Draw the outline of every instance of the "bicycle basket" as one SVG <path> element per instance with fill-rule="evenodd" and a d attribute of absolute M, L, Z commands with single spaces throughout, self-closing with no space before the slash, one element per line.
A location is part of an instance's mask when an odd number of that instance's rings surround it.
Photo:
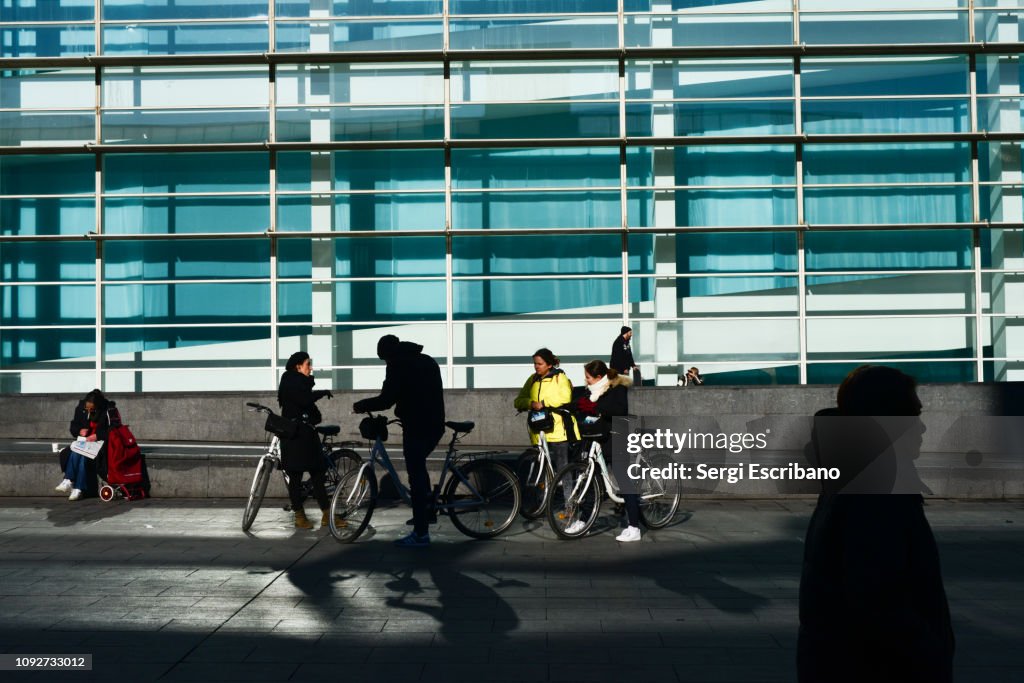
<path fill-rule="evenodd" d="M 366 417 L 360 422 L 359 429 L 361 436 L 369 440 L 374 440 L 378 438 L 382 441 L 386 441 L 388 437 L 387 425 L 388 421 L 387 416 L 382 416 Z"/>
<path fill-rule="evenodd" d="M 295 420 L 282 417 L 273 413 L 269 413 L 266 420 L 264 428 L 268 432 L 277 436 L 282 439 L 293 439 L 297 434 L 298 428 L 298 424 Z"/>
<path fill-rule="evenodd" d="M 527 421 L 530 430 L 535 433 L 552 431 L 554 426 L 554 419 L 552 413 L 549 409 L 544 409 L 539 411 L 529 411 Z"/>

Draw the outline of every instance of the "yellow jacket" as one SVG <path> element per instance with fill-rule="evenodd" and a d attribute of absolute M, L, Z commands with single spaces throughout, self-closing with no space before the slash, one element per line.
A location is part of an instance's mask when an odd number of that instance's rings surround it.
<path fill-rule="evenodd" d="M 568 407 L 571 402 L 572 390 L 572 383 L 562 370 L 555 369 L 543 378 L 535 381 L 535 375 L 531 375 L 523 386 L 514 403 L 515 408 L 522 411 L 530 410 L 530 406 L 533 401 L 539 401 L 547 408 Z M 553 416 L 554 424 L 552 431 L 545 433 L 547 441 L 554 443 L 567 441 L 567 435 L 562 416 L 554 412 Z M 536 445 L 539 441 L 539 435 L 530 431 L 531 442 Z M 579 434 L 575 421 L 572 419 L 572 430 L 578 440 Z"/>

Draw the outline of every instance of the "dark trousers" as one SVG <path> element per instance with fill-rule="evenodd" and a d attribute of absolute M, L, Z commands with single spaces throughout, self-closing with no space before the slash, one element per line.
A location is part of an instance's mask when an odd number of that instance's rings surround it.
<path fill-rule="evenodd" d="M 635 494 L 623 494 L 625 508 L 626 512 L 627 522 L 629 526 L 639 527 L 640 520 L 639 507 L 639 495 Z"/>
<path fill-rule="evenodd" d="M 432 501 L 432 489 L 426 463 L 427 458 L 440 441 L 441 435 L 435 437 L 404 433 L 403 438 L 403 453 L 409 481 L 409 487 L 413 512 L 413 529 L 415 533 L 422 535 L 428 533 L 430 509 Z"/>
<path fill-rule="evenodd" d="M 304 471 L 300 470 L 289 470 L 285 472 L 288 477 L 288 491 L 292 509 L 296 511 L 303 509 L 303 501 L 301 493 L 301 484 Z M 321 470 L 311 473 L 311 481 L 314 495 L 321 511 L 325 511 L 329 508 L 330 502 L 325 487 L 325 478 L 326 470 Z"/>

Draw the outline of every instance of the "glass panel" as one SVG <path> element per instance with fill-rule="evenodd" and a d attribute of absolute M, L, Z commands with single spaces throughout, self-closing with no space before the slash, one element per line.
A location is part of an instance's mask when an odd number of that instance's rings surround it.
<path fill-rule="evenodd" d="M 628 193 L 628 218 L 630 227 L 652 227 L 663 228 L 684 227 L 755 226 L 792 225 L 796 223 L 796 194 L 794 189 L 781 188 L 776 189 L 632 191 Z"/>
<path fill-rule="evenodd" d="M 980 42 L 997 43 L 1011 43 L 1024 42 L 1024 12 L 1012 9 L 984 10 L 975 7 L 975 39 Z M 1019 3 L 1014 3 L 1011 7 L 1015 6 L 1019 7 Z M 985 3 L 995 5 L 995 2 Z"/>
<path fill-rule="evenodd" d="M 1022 202 L 1022 185 L 1010 185 L 1000 186 L 982 185 L 979 189 L 980 216 L 982 220 L 989 220 L 999 222 L 1019 222 L 1024 220 L 1024 202 Z"/>
<path fill-rule="evenodd" d="M 789 11 L 792 7 L 792 0 L 673 0 L 666 2 L 659 0 L 624 0 L 624 11 L 629 12 L 639 12 L 666 11 L 665 5 L 671 5 L 671 9 L 681 14 L 703 13 L 714 12 L 716 7 L 722 7 L 743 12 L 758 11 Z"/>
<path fill-rule="evenodd" d="M 269 322 L 270 285 L 265 283 L 183 283 L 179 284 L 140 284 L 108 285 L 104 287 L 105 306 L 104 322 L 108 324 L 172 324 Z"/>
<path fill-rule="evenodd" d="M 288 108 L 277 108 L 277 133 L 279 142 L 291 142 L 333 140 L 405 140 L 442 139 L 444 134 L 443 107 L 431 105 L 421 106 L 359 106 Z M 324 137 L 329 131 L 329 138 Z"/>
<path fill-rule="evenodd" d="M 983 311 L 987 313 L 1000 313 L 1024 315 L 1024 273 L 987 273 L 982 275 L 983 295 Z"/>
<path fill-rule="evenodd" d="M 670 59 L 648 60 L 626 60 L 626 99 L 718 98 L 793 97 L 793 61 L 788 59 L 738 59 L 702 59 L 686 60 Z"/>
<path fill-rule="evenodd" d="M 313 182 L 330 181 L 332 190 L 416 190 L 429 189 L 440 190 L 444 188 L 444 150 L 374 150 L 369 151 L 309 152 L 281 152 L 277 158 L 277 178 L 279 191 L 309 191 Z"/>
<path fill-rule="evenodd" d="M 617 13 L 617 0 L 451 0 L 450 11 L 454 14 L 526 14 L 567 13 Z"/>
<path fill-rule="evenodd" d="M 95 189 L 95 161 L 93 155 L 0 155 L 0 194 L 10 195 L 91 194 Z"/>
<path fill-rule="evenodd" d="M 95 285 L 73 285 L 21 285 L 0 287 L 0 323 L 13 326 L 92 325 L 95 321 Z M 4 344 L 9 330 L 4 330 Z"/>
<path fill-rule="evenodd" d="M 619 109 L 616 103 L 531 103 L 527 104 L 464 104 L 451 106 L 452 128 L 452 137 L 458 139 L 476 139 L 548 138 L 563 137 L 576 138 L 619 137 Z"/>
<path fill-rule="evenodd" d="M 5 329 L 0 345 L 0 363 L 6 370 L 15 367 L 34 367 L 41 369 L 51 366 L 55 369 L 73 368 L 78 367 L 95 368 L 95 331 L 91 329 L 63 329 L 58 331 L 51 329 Z M 56 382 L 50 385 L 50 391 L 64 391 L 62 373 L 48 377 Z M 75 324 L 91 324 L 91 320 L 75 320 Z M 53 361 L 71 361 L 81 359 L 79 363 L 54 363 Z M 0 375 L 0 382 L 11 379 L 6 375 Z M 38 377 L 39 381 L 45 381 L 44 377 Z"/>
<path fill-rule="evenodd" d="M 95 280 L 95 270 L 96 248 L 93 242 L 0 242 L 0 280 L 7 282 L 32 282 L 90 280 Z"/>
<path fill-rule="evenodd" d="M 638 16 L 632 15 L 625 16 L 625 46 L 632 47 L 707 46 L 744 46 L 792 44 L 792 13 L 748 15 L 727 14 L 717 15 L 692 13 L 681 16 L 665 15 Z"/>
<path fill-rule="evenodd" d="M 593 99 L 618 100 L 618 67 L 616 63 L 604 61 L 577 62 L 569 61 L 542 61 L 538 62 L 455 62 L 451 70 L 451 99 L 453 103 L 563 100 Z"/>
<path fill-rule="evenodd" d="M 77 234 L 82 235 L 95 230 L 95 200 L 90 198 L 34 198 L 0 199 L 0 234 L 9 235 L 38 235 Z"/>
<path fill-rule="evenodd" d="M 890 100 L 843 100 L 839 101 L 817 100 L 804 100 L 803 105 L 804 129 L 808 134 L 891 134 L 957 132 L 970 131 L 969 104 L 966 99 Z"/>
<path fill-rule="evenodd" d="M 453 273 L 457 275 L 588 274 L 621 273 L 621 238 L 617 235 L 533 235 L 529 236 L 456 236 L 452 241 Z"/>
<path fill-rule="evenodd" d="M 564 192 L 525 193 L 459 193 L 452 196 L 452 221 L 454 229 L 576 228 L 615 227 L 621 226 L 620 197 L 618 192 L 597 191 L 583 192 Z"/>
<path fill-rule="evenodd" d="M 268 110 L 247 110 L 130 110 L 126 111 L 104 110 L 102 124 L 105 144 L 197 144 L 215 142 L 261 142 L 269 137 Z"/>
<path fill-rule="evenodd" d="M 631 185 L 661 186 L 668 185 L 767 185 L 795 183 L 795 155 L 793 146 L 748 145 L 688 146 L 674 147 L 631 147 L 627 149 L 627 182 Z"/>
<path fill-rule="evenodd" d="M 737 361 L 741 362 L 764 361 L 795 361 L 798 357 L 799 324 L 797 320 L 694 320 L 651 323 L 639 322 L 640 328 L 635 328 L 636 338 L 645 344 L 639 353 L 634 342 L 634 354 L 641 365 L 657 356 L 660 362 L 684 363 L 688 366 L 707 361 Z M 631 279 L 631 309 L 638 311 L 653 304 L 636 302 Z"/>
<path fill-rule="evenodd" d="M 269 196 L 239 196 L 205 197 L 173 196 L 169 197 L 109 197 L 104 200 L 104 212 L 105 232 L 115 234 L 155 234 L 214 232 L 263 232 L 269 229 Z"/>
<path fill-rule="evenodd" d="M 278 241 L 278 276 L 289 278 L 309 278 L 314 276 L 314 263 L 320 264 L 330 254 L 334 262 L 331 272 L 334 277 L 372 277 L 445 276 L 445 239 L 441 237 L 374 237 L 370 238 L 342 238 L 331 240 L 286 239 Z"/>
<path fill-rule="evenodd" d="M 845 359 L 863 359 L 865 363 L 872 359 L 937 359 L 968 358 L 974 356 L 974 317 L 932 318 L 876 318 L 860 317 L 852 319 L 831 319 L 811 318 L 807 320 L 808 360 Z"/>
<path fill-rule="evenodd" d="M 942 187 L 917 187 L 899 186 L 895 187 L 822 188 L 808 187 L 805 191 L 805 208 L 807 221 L 812 224 L 896 224 L 972 222 L 970 186 Z"/>
<path fill-rule="evenodd" d="M 1019 269 L 1024 270 L 1024 233 L 1021 229 L 1003 228 L 992 228 L 980 231 L 982 267 L 987 268 L 1012 269 Z"/>
<path fill-rule="evenodd" d="M 277 51 L 285 52 L 386 51 L 409 52 L 427 50 L 441 50 L 443 46 L 443 23 L 439 20 L 395 20 L 385 22 L 375 21 L 320 22 L 310 23 L 277 22 L 276 34 Z M 392 3 L 374 3 L 382 7 Z M 381 15 L 390 13 L 382 10 Z"/>
<path fill-rule="evenodd" d="M 600 187 L 619 186 L 619 152 L 617 148 L 574 148 L 501 149 L 451 149 L 452 185 L 454 190 L 502 188 Z"/>
<path fill-rule="evenodd" d="M 215 71 L 207 67 L 162 67 L 107 67 L 103 73 L 103 106 L 110 108 L 144 107 L 161 108 L 176 108 L 205 106 L 218 107 L 267 107 L 269 100 L 268 88 L 268 67 L 258 66 L 216 67 Z"/>
<path fill-rule="evenodd" d="M 95 34 L 93 25 L 61 25 L 52 24 L 34 26 L 30 25 L 0 26 L 0 57 L 53 57 L 72 56 L 95 53 Z"/>
<path fill-rule="evenodd" d="M 886 360 L 885 365 L 896 368 L 912 376 L 920 383 L 957 382 L 975 382 L 975 364 L 971 362 L 894 362 Z M 853 370 L 871 359 L 848 363 L 809 363 L 808 368 L 808 384 L 839 384 Z"/>
<path fill-rule="evenodd" d="M 678 317 L 726 317 L 794 315 L 798 314 L 797 277 L 760 277 L 630 278 L 630 302 L 635 304 L 632 319 Z"/>
<path fill-rule="evenodd" d="M 806 183 L 909 183 L 932 182 L 970 182 L 971 145 L 963 143 L 901 143 L 897 144 L 827 145 L 805 145 L 803 156 Z"/>
<path fill-rule="evenodd" d="M 977 91 L 979 95 L 1020 94 L 1023 81 L 1020 65 L 1020 56 L 1016 54 L 994 54 L 992 55 L 977 55 L 976 59 L 977 79 Z"/>
<path fill-rule="evenodd" d="M 444 280 L 417 281 L 413 279 L 403 281 L 347 282 L 333 282 L 334 315 L 336 321 L 353 321 L 366 322 L 408 320 L 444 320 L 446 301 Z M 310 283 L 284 283 L 279 286 L 279 308 L 280 320 L 288 322 L 303 322 L 312 320 L 312 301 L 314 286 Z"/>
<path fill-rule="evenodd" d="M 667 269 L 676 273 L 709 273 L 795 271 L 797 267 L 796 234 L 779 232 L 684 233 L 664 235 L 629 234 L 630 272 L 644 274 L 664 273 Z"/>
<path fill-rule="evenodd" d="M 183 193 L 216 192 L 267 192 L 269 188 L 269 155 L 265 153 L 217 153 L 127 154 L 104 154 L 104 193 Z"/>
<path fill-rule="evenodd" d="M 357 0 L 333 0 L 326 4 L 332 16 L 375 16 L 398 15 L 421 15 L 440 14 L 442 10 L 442 0 L 377 0 L 373 2 L 365 2 Z M 319 12 L 325 3 L 315 0 L 276 0 L 276 15 L 282 17 L 310 17 Z"/>
<path fill-rule="evenodd" d="M 534 318 L 561 317 L 607 317 L 613 319 L 622 319 L 622 284 L 619 278 L 600 279 L 599 278 L 563 280 L 554 279 L 536 280 L 457 280 L 453 284 L 454 315 L 456 319 L 488 318 L 496 316 L 530 316 Z"/>
<path fill-rule="evenodd" d="M 183 240 L 109 241 L 104 246 L 104 277 L 108 280 L 138 280 L 252 278 L 269 278 L 270 240 L 242 240 L 210 240 L 188 241 Z"/>
<path fill-rule="evenodd" d="M 967 269 L 972 267 L 972 236 L 970 230 L 916 230 L 912 231 L 839 231 L 809 232 L 805 234 L 806 266 L 809 271 L 858 270 L 879 269 L 892 270 L 939 269 Z"/>
<path fill-rule="evenodd" d="M 1019 132 L 1023 130 L 1021 123 L 1022 98 L 1018 97 L 1001 97 L 997 98 L 978 98 L 978 130 L 987 130 L 997 132 Z"/>
<path fill-rule="evenodd" d="M 552 16 L 517 19 L 490 18 L 456 19 L 450 20 L 450 48 L 454 50 L 489 49 L 537 49 L 594 48 L 616 46 L 619 42 L 616 16 L 600 16 L 564 17 Z"/>
<path fill-rule="evenodd" d="M 278 106 L 290 106 L 333 103 L 371 104 L 386 103 L 443 103 L 444 83 L 442 66 L 438 64 L 366 64 L 355 63 L 335 65 L 280 65 L 276 73 L 276 94 Z"/>
<path fill-rule="evenodd" d="M 200 367 L 222 368 L 226 365 L 270 365 L 270 329 L 264 326 L 247 327 L 218 327 L 186 328 L 166 327 L 110 328 L 104 332 L 104 363 L 106 368 L 153 368 Z M 202 346 L 202 352 L 173 353 L 172 349 L 183 349 Z"/>
<path fill-rule="evenodd" d="M 103 0 L 103 19 L 108 20 L 136 20 L 243 18 L 266 18 L 268 6 L 266 0 L 219 0 L 215 3 L 203 2 L 178 2 L 174 0 L 159 2 L 151 0 Z"/>
<path fill-rule="evenodd" d="M 9 146 L 76 145 L 95 141 L 94 112 L 0 111 L 0 146 Z"/>
<path fill-rule="evenodd" d="M 331 231 L 443 230 L 445 226 L 445 203 L 443 194 L 371 194 L 347 195 L 280 196 L 278 200 L 278 231 L 306 232 L 314 229 Z"/>
<path fill-rule="evenodd" d="M 1024 319 L 1017 317 L 1012 318 L 994 317 L 986 320 L 984 329 L 986 344 L 984 348 L 984 358 L 1001 358 L 1024 359 Z M 1016 370 L 1022 369 L 1021 364 L 1017 362 L 1014 366 Z M 995 364 L 998 369 L 1001 364 Z M 1005 370 L 1005 364 L 1001 369 Z"/>
<path fill-rule="evenodd" d="M 974 311 L 974 280 L 971 274 L 909 274 L 905 275 L 808 276 L 806 306 L 809 315 L 864 313 L 970 313 Z"/>
<path fill-rule="evenodd" d="M 7 71 L 0 71 L 0 107 L 16 109 L 62 109 L 95 106 L 95 96 L 94 73 L 92 69 L 50 68 L 42 69 Z"/>
<path fill-rule="evenodd" d="M 626 117 L 627 135 L 636 136 L 765 135 L 791 134 L 795 131 L 793 101 L 753 101 L 747 102 L 632 103 L 626 104 Z"/>
<path fill-rule="evenodd" d="M 111 55 L 159 55 L 264 52 L 268 50 L 269 33 L 266 21 L 257 23 L 147 24 L 105 25 L 102 32 L 104 53 Z"/>
<path fill-rule="evenodd" d="M 915 95 L 928 96 L 969 94 L 969 67 L 967 56 L 877 57 L 866 58 L 805 58 L 801 60 L 801 90 L 804 97 Z M 865 42 L 859 39 L 851 42 Z"/>
<path fill-rule="evenodd" d="M 816 14 L 807 11 L 801 6 L 800 23 L 800 39 L 809 44 L 893 44 L 967 42 L 969 38 L 967 13 L 954 11 L 914 12 L 875 14 L 865 12 Z"/>
<path fill-rule="evenodd" d="M 61 0 L 57 1 L 21 0 L 6 0 L 0 8 L 0 21 L 11 22 L 91 21 L 94 17 L 94 0 Z"/>

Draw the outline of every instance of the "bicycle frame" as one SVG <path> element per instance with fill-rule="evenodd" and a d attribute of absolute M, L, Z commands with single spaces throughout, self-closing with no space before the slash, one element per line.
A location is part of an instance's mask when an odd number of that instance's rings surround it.
<path fill-rule="evenodd" d="M 624 498 L 620 495 L 617 484 L 613 484 L 600 444 L 594 439 L 587 456 L 588 464 L 587 475 L 577 481 L 576 485 L 571 493 L 572 498 L 576 498 L 580 492 L 585 491 L 590 486 L 596 471 L 598 468 L 605 485 L 605 492 L 613 502 L 621 504 L 625 502 Z M 656 498 L 665 492 L 661 491 L 639 496 L 643 499 Z"/>
<path fill-rule="evenodd" d="M 526 482 L 529 486 L 538 486 L 545 472 L 550 473 L 553 477 L 554 473 L 550 452 L 548 446 L 545 432 L 539 432 L 538 447 L 538 460 L 540 465 L 533 480 Z"/>

